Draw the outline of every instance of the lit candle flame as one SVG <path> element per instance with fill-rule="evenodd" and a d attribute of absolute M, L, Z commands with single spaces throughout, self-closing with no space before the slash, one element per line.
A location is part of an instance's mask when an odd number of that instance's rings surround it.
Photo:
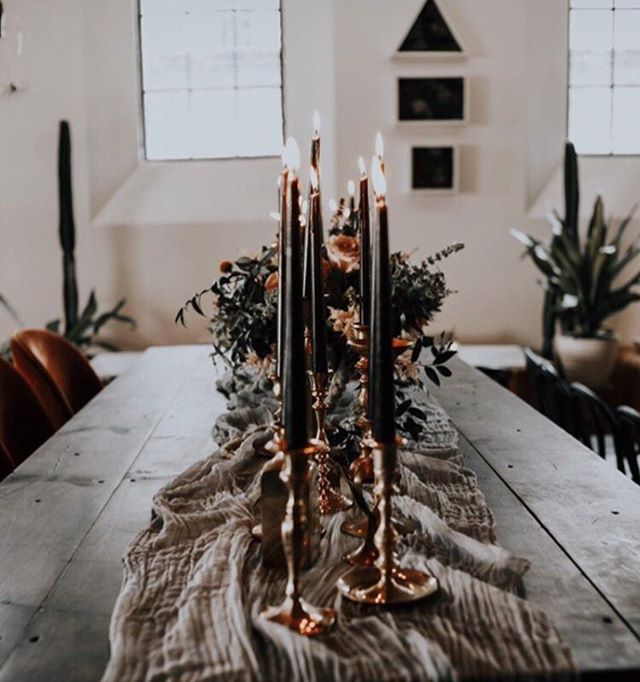
<path fill-rule="evenodd" d="M 335 200 L 334 199 L 330 199 L 328 203 L 330 212 L 334 214 L 337 212 L 338 206 Z"/>
<path fill-rule="evenodd" d="M 310 181 L 311 187 L 313 192 L 317 192 L 319 187 L 319 183 L 317 171 L 316 171 L 315 167 L 311 166 L 310 171 Z"/>
<path fill-rule="evenodd" d="M 305 198 L 301 205 L 301 212 L 302 214 L 306 214 L 308 210 L 308 200 L 306 199 Z"/>
<path fill-rule="evenodd" d="M 320 115 L 318 111 L 314 111 L 313 118 L 314 137 L 319 137 L 320 133 L 321 126 L 321 122 Z"/>
<path fill-rule="evenodd" d="M 384 145 L 382 136 L 380 132 L 377 132 L 375 140 L 375 152 L 377 157 L 382 159 L 384 152 Z"/>
<path fill-rule="evenodd" d="M 353 181 L 354 180 L 349 180 L 347 186 L 347 190 L 350 197 L 353 197 L 355 194 L 355 185 Z"/>
<path fill-rule="evenodd" d="M 300 165 L 300 151 L 297 143 L 293 137 L 288 137 L 282 156 L 283 162 L 286 167 L 292 170 L 297 170 Z"/>
<path fill-rule="evenodd" d="M 360 172 L 363 177 L 366 176 L 366 165 L 363 157 L 359 157 L 358 162 Z"/>
<path fill-rule="evenodd" d="M 381 161 L 379 157 L 373 157 L 372 162 L 372 168 L 371 172 L 374 191 L 377 197 L 384 199 L 387 190 L 386 181 L 382 167 Z"/>

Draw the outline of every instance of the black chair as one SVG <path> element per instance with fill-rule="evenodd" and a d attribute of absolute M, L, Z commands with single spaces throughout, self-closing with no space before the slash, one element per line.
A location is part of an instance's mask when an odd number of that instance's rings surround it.
<path fill-rule="evenodd" d="M 568 385 L 560 376 L 557 370 L 549 361 L 535 353 L 529 348 L 524 349 L 528 374 L 531 377 L 535 393 L 536 407 L 542 414 L 562 428 L 570 433 L 575 434 L 572 403 Z"/>
<path fill-rule="evenodd" d="M 575 382 L 570 385 L 571 396 L 574 414 L 575 437 L 588 447 L 605 459 L 608 453 L 615 455 L 618 468 L 624 473 L 624 467 L 619 445 L 619 428 L 617 418 L 613 410 L 590 389 L 582 384 Z"/>
<path fill-rule="evenodd" d="M 622 459 L 622 464 L 627 469 L 622 469 L 626 474 L 627 472 L 636 483 L 640 484 L 640 468 L 638 462 L 638 455 L 640 451 L 640 412 L 628 406 L 618 406 L 615 411 L 619 427 L 619 447 L 621 456 L 618 460 L 618 466 L 620 469 L 620 459 Z"/>

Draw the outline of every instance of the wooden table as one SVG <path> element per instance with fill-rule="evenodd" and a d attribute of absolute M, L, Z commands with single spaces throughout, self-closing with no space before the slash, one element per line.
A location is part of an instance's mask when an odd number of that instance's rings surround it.
<path fill-rule="evenodd" d="M 122 571 L 121 558 L 134 534 L 148 523 L 153 492 L 186 467 L 214 450 L 209 430 L 226 403 L 214 389 L 214 376 L 206 347 L 188 346 L 149 349 L 130 372 L 118 378 L 0 486 L 0 682 L 69 682 L 99 679 L 108 659 L 108 619 L 120 586 Z M 459 360 L 453 361 L 454 377 L 436 393 L 461 432 L 463 456 L 476 474 L 498 521 L 500 541 L 505 547 L 532 560 L 533 566 L 525 581 L 529 599 L 548 611 L 573 651 L 578 666 L 594 678 L 640 680 L 640 488 L 505 390 Z"/>

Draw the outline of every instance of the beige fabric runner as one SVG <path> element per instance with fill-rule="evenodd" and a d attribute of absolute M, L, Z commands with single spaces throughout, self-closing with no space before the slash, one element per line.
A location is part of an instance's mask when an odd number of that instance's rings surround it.
<path fill-rule="evenodd" d="M 318 562 L 303 575 L 303 595 L 317 605 L 333 605 L 338 611 L 338 624 L 330 634 L 316 639 L 301 638 L 281 626 L 262 620 L 258 614 L 268 605 L 282 602 L 286 576 L 261 568 L 258 545 L 250 539 L 259 497 L 258 474 L 264 460 L 255 456 L 254 445 L 269 435 L 264 423 L 269 411 L 240 407 L 226 415 L 218 431 L 240 434 L 214 455 L 190 468 L 156 495 L 154 502 L 155 522 L 133 540 L 126 557 L 124 583 L 113 613 L 110 634 L 112 655 L 103 682 L 162 681 L 184 682 L 265 680 L 353 682 L 515 677 L 546 673 L 549 679 L 568 679 L 574 675 L 571 654 L 545 613 L 515 594 L 530 563 L 496 545 L 495 522 L 472 473 L 463 467 L 455 447 L 455 433 L 441 409 L 431 404 L 429 434 L 418 451 L 401 454 L 401 494 L 394 499 L 397 516 L 404 517 L 411 531 L 401 537 L 399 552 L 403 565 L 430 570 L 441 583 L 437 597 L 396 611 L 355 605 L 338 597 L 334 582 L 348 567 L 339 557 L 358 542 L 338 531 L 341 523 L 352 511 L 321 519 L 325 529 Z M 236 405 L 254 402 L 238 393 Z"/>

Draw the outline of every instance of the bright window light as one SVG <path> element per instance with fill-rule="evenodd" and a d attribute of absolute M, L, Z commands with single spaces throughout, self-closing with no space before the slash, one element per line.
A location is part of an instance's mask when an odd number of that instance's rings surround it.
<path fill-rule="evenodd" d="M 623 155 L 640 154 L 640 0 L 570 0 L 569 73 L 569 138 L 575 145 L 578 153 L 594 155 Z"/>
<path fill-rule="evenodd" d="M 210 159 L 279 156 L 283 142 L 281 10 L 279 0 L 140 0 L 140 38 L 142 73 L 145 154 L 148 160 Z"/>

